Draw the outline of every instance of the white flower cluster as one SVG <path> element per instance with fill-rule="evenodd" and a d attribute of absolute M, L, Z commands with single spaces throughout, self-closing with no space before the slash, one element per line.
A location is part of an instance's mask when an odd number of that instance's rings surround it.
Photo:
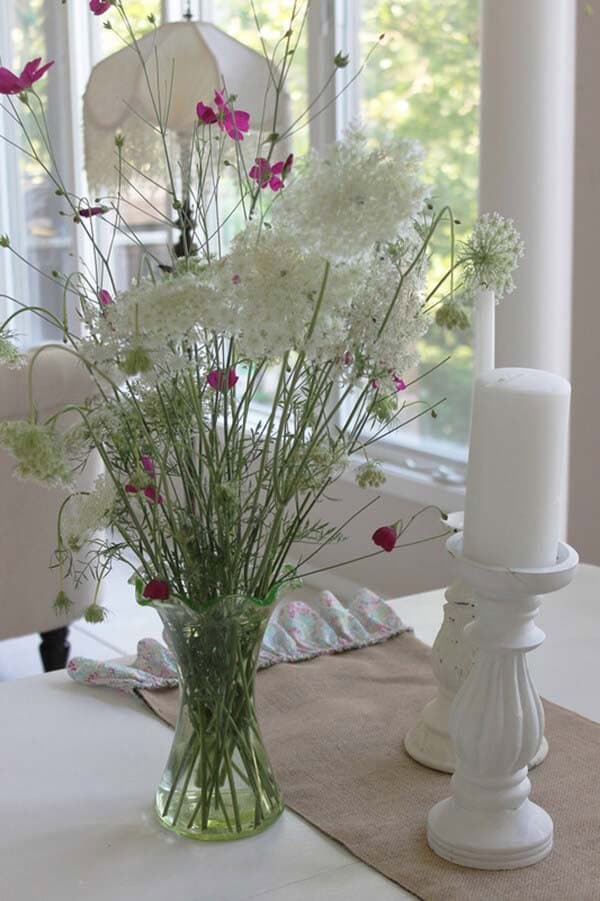
<path fill-rule="evenodd" d="M 181 274 L 169 275 L 157 280 L 144 279 L 116 297 L 113 303 L 102 306 L 100 302 L 88 302 L 87 322 L 92 336 L 85 344 L 85 357 L 97 363 L 110 363 L 120 354 L 126 353 L 133 347 L 143 348 L 154 361 L 153 351 L 161 353 L 169 342 L 177 342 L 192 335 L 200 324 L 210 328 L 210 321 L 218 304 L 205 274 L 194 271 Z M 229 323 L 219 322 L 221 329 Z"/>
<path fill-rule="evenodd" d="M 119 368 L 123 376 L 138 376 L 148 386 L 188 364 L 185 341 L 202 345 L 209 333 L 235 338 L 237 355 L 248 360 L 279 359 L 288 351 L 304 352 L 309 363 L 338 362 L 347 378 L 365 377 L 390 378 L 410 368 L 417 360 L 417 342 L 426 330 L 426 318 L 422 315 L 425 260 L 402 277 L 423 245 L 413 222 L 423 206 L 425 189 L 420 179 L 421 152 L 413 142 L 401 141 L 373 150 L 360 130 L 353 130 L 323 158 L 313 155 L 273 205 L 273 222 L 251 222 L 234 240 L 227 258 L 207 264 L 185 262 L 190 271 L 178 270 L 162 278 L 144 279 L 116 297 L 88 301 L 86 309 L 90 335 L 83 345 L 84 356 L 98 365 Z"/>
<path fill-rule="evenodd" d="M 410 273 L 402 276 L 395 262 L 386 251 L 374 250 L 363 274 L 363 279 L 355 296 L 350 319 L 349 346 L 368 373 L 378 374 L 380 381 L 387 376 L 393 389 L 393 375 L 401 375 L 415 365 L 418 360 L 417 342 L 429 328 L 429 321 L 422 311 L 424 294 L 425 264 L 415 266 Z"/>
<path fill-rule="evenodd" d="M 407 232 L 411 226 L 411 220 L 422 208 L 426 193 L 421 177 L 422 151 L 417 141 L 395 139 L 379 148 L 370 148 L 363 133 L 355 127 L 323 157 L 313 153 L 299 169 L 299 173 L 286 188 L 281 201 L 273 205 L 273 221 L 295 234 L 307 252 L 313 252 L 335 261 L 360 256 L 377 242 L 391 241 Z"/>
<path fill-rule="evenodd" d="M 113 479 L 102 474 L 96 479 L 93 490 L 88 494 L 74 494 L 67 505 L 62 527 L 62 538 L 71 550 L 78 550 L 87 542 L 93 533 L 110 525 L 117 494 Z"/>
<path fill-rule="evenodd" d="M 238 236 L 224 265 L 213 284 L 225 309 L 234 310 L 235 320 L 232 331 L 237 339 L 238 353 L 250 359 L 279 358 L 287 351 L 304 349 L 310 359 L 323 362 L 344 352 L 347 333 L 347 319 L 354 287 L 360 279 L 360 268 L 342 264 L 330 266 L 321 305 L 312 333 L 308 338 L 325 277 L 326 261 L 317 255 L 305 251 L 301 243 L 283 229 L 264 229 L 258 239 L 257 228 L 249 227 Z"/>
<path fill-rule="evenodd" d="M 477 291 L 483 289 L 494 290 L 497 301 L 514 290 L 513 272 L 518 267 L 518 261 L 524 254 L 524 244 L 512 220 L 504 218 L 496 212 L 482 215 L 476 222 L 471 236 L 468 241 L 463 243 L 459 259 L 463 269 L 463 288 L 465 296 L 470 297 Z"/>
<path fill-rule="evenodd" d="M 21 479 L 37 481 L 49 485 L 66 486 L 72 481 L 72 473 L 65 455 L 62 437 L 50 426 L 36 424 L 28 420 L 0 421 L 0 445 L 6 448 L 17 461 L 15 472 Z"/>
<path fill-rule="evenodd" d="M 7 335 L 0 334 L 0 364 L 4 364 L 9 368 L 18 368 L 25 365 L 27 359 L 25 355 L 21 354 L 18 349 L 13 343 Z"/>

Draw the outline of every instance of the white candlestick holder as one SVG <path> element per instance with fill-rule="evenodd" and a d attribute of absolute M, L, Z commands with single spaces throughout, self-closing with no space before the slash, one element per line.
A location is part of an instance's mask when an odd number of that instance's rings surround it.
<path fill-rule="evenodd" d="M 434 806 L 428 816 L 428 843 L 436 854 L 458 865 L 490 870 L 519 868 L 538 862 L 551 852 L 553 841 L 553 822 L 545 810 L 528 800 L 531 787 L 526 766 L 539 748 L 544 730 L 543 708 L 527 667 L 526 654 L 541 644 L 545 635 L 534 623 L 539 608 L 540 596 L 562 588 L 571 581 L 578 561 L 578 554 L 568 544 L 560 543 L 556 564 L 549 568 L 512 570 L 480 564 L 465 557 L 462 552 L 462 534 L 456 534 L 447 541 L 447 549 L 455 559 L 461 578 L 473 587 L 476 600 L 476 620 L 465 630 L 479 648 L 476 662 L 454 701 L 450 715 L 450 732 L 456 763 L 452 784 L 453 796 Z"/>
<path fill-rule="evenodd" d="M 425 706 L 418 719 L 404 738 L 404 745 L 407 753 L 418 762 L 432 769 L 447 773 L 454 773 L 454 756 L 449 730 L 449 715 L 454 698 L 471 671 L 478 649 L 464 637 L 464 629 L 475 618 L 475 601 L 471 587 L 463 582 L 457 582 L 446 590 L 443 622 L 432 648 L 432 670 L 438 686 L 436 696 Z"/>
<path fill-rule="evenodd" d="M 453 584 L 445 591 L 444 619 L 432 648 L 432 668 L 438 687 L 436 696 L 426 705 L 417 721 L 406 735 L 404 742 L 405 749 L 410 756 L 422 765 L 440 772 L 454 773 L 455 765 L 454 753 L 450 735 L 449 717 L 453 701 L 471 671 L 477 656 L 477 646 L 464 635 L 465 627 L 475 619 L 475 599 L 473 589 L 464 580 Z M 529 764 L 529 768 L 535 767 L 546 758 L 548 751 L 547 739 L 543 736 L 540 746 Z M 462 531 L 463 513 L 452 513 L 447 519 L 447 524 L 458 531 Z"/>

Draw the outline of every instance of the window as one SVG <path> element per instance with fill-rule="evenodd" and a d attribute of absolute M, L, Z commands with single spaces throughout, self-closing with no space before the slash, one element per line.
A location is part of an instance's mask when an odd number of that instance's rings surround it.
<path fill-rule="evenodd" d="M 350 66 L 337 71 L 336 79 L 317 106 L 329 104 L 321 117 L 295 136 L 294 151 L 303 152 L 310 144 L 322 148 L 359 115 L 374 143 L 386 134 L 419 138 L 428 150 L 427 177 L 467 229 L 475 217 L 477 196 L 479 51 L 478 46 L 478 4 L 471 0 L 323 0 L 311 4 L 307 26 L 298 47 L 290 87 L 294 115 L 299 115 L 332 69 L 332 60 L 338 50 L 350 53 Z M 88 13 L 88 3 L 57 5 L 56 0 L 7 0 L 0 7 L 0 50 L 4 64 L 16 66 L 34 54 L 54 59 L 71 77 L 44 80 L 55 146 L 63 168 L 77 180 L 82 170 L 79 130 L 80 100 L 92 63 L 117 49 L 115 36 Z M 436 419 L 424 416 L 389 440 L 388 453 L 395 462 L 411 455 L 415 468 L 464 459 L 470 412 L 471 355 L 470 334 L 442 332 L 434 328 L 422 345 L 421 374 L 449 354 L 452 360 L 418 384 L 419 396 L 427 400 L 449 398 Z M 10 230 L 14 245 L 42 271 L 73 268 L 68 256 L 76 252 L 74 231 L 68 217 L 60 216 L 52 188 L 42 174 L 18 159 L 11 148 L 1 146 L 0 169 L 7 190 L 0 191 L 0 232 Z M 260 50 L 260 42 L 248 0 L 190 0 L 190 11 L 227 30 L 230 34 Z M 34 297 L 57 313 L 62 308 L 62 298 L 48 279 L 11 261 L 9 270 L 1 274 L 7 295 Z M 128 0 L 128 12 L 140 30 L 148 27 L 147 13 L 178 20 L 188 7 L 187 0 Z M 256 0 L 256 11 L 267 43 L 284 31 L 291 4 Z M 170 230 L 139 210 L 129 212 L 136 229 L 160 258 L 172 237 Z M 140 251 L 123 236 L 116 247 L 120 283 L 127 284 L 139 268 Z M 360 79 L 351 80 L 382 32 L 386 36 L 372 55 Z M 31 323 L 30 344 L 53 336 Z M 11 133 L 10 117 L 0 112 L 0 131 Z M 432 279 L 443 260 L 434 256 Z M 345 84 L 347 91 L 334 99 Z M 408 448 L 403 458 L 398 448 Z"/>

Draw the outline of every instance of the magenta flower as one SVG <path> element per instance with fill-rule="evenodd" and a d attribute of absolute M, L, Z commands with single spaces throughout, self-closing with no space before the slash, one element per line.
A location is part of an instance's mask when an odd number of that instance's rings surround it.
<path fill-rule="evenodd" d="M 197 105 L 196 110 L 198 117 L 204 124 L 211 125 L 216 123 L 221 130 L 226 132 L 233 140 L 243 141 L 243 133 L 248 132 L 250 117 L 248 112 L 237 110 L 232 110 L 225 100 L 223 93 L 215 90 L 214 101 L 217 110 L 201 101 Z"/>
<path fill-rule="evenodd" d="M 233 388 L 239 379 L 239 377 L 236 373 L 235 369 L 231 368 L 226 371 L 224 370 L 212 370 L 207 377 L 207 382 L 211 388 L 218 391 L 222 391 Z"/>
<path fill-rule="evenodd" d="M 249 125 L 250 117 L 248 112 L 237 110 L 232 110 L 225 101 L 223 92 L 215 91 L 214 102 L 217 108 L 217 123 L 220 129 L 224 131 L 234 140 L 239 141 L 243 141 L 243 133 L 249 132 Z"/>
<path fill-rule="evenodd" d="M 168 583 L 162 580 L 152 579 L 144 586 L 143 597 L 150 600 L 167 601 L 170 595 L 170 591 Z"/>
<path fill-rule="evenodd" d="M 125 492 L 131 494 L 137 494 L 138 492 L 138 488 L 132 484 L 130 483 L 129 483 L 125 485 Z"/>
<path fill-rule="evenodd" d="M 90 0 L 89 5 L 90 10 L 97 16 L 103 15 L 112 5 L 112 0 Z"/>
<path fill-rule="evenodd" d="M 407 389 L 407 386 L 403 379 L 394 373 L 392 377 L 397 392 L 403 391 Z"/>
<path fill-rule="evenodd" d="M 211 125 L 217 122 L 218 116 L 212 107 L 205 105 L 201 100 L 197 105 L 196 109 L 198 117 L 204 124 Z"/>
<path fill-rule="evenodd" d="M 108 291 L 103 289 L 98 293 L 99 300 L 102 306 L 105 307 L 114 304 L 114 301 L 111 295 Z"/>
<path fill-rule="evenodd" d="M 266 158 L 255 158 L 255 165 L 251 167 L 249 174 L 250 178 L 257 182 L 262 190 L 269 186 L 273 192 L 279 191 L 284 185 L 285 179 L 291 170 L 293 165 L 293 154 L 290 154 L 285 161 L 279 161 L 271 166 L 269 162 Z"/>
<path fill-rule="evenodd" d="M 18 94 L 29 90 L 46 72 L 55 63 L 52 60 L 40 68 L 41 56 L 27 63 L 19 76 L 4 67 L 0 67 L 0 94 L 9 95 Z"/>
<path fill-rule="evenodd" d="M 86 207 L 79 209 L 77 215 L 74 217 L 75 221 L 79 218 L 83 218 L 88 219 L 108 212 L 109 208 L 104 206 L 96 206 L 92 207 Z"/>
<path fill-rule="evenodd" d="M 236 285 L 240 284 L 241 280 L 240 275 L 236 273 L 232 277 L 232 282 L 235 286 Z"/>
<path fill-rule="evenodd" d="M 151 457 L 142 454 L 141 459 L 142 466 L 146 473 L 152 477 L 156 476 L 155 475 L 155 466 L 154 462 Z"/>
<path fill-rule="evenodd" d="M 372 541 L 386 552 L 391 552 L 395 547 L 397 539 L 396 526 L 381 526 L 372 534 Z"/>
<path fill-rule="evenodd" d="M 149 486 L 145 488 L 144 487 L 143 492 L 144 496 L 153 503 L 159 504 L 159 505 L 163 504 L 163 497 L 159 494 L 154 486 Z"/>

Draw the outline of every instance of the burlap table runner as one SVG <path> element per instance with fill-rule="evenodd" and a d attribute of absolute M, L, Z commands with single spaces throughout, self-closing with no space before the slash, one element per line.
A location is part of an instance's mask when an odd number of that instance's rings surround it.
<path fill-rule="evenodd" d="M 546 861 L 519 871 L 487 872 L 465 869 L 440 860 L 426 844 L 426 815 L 431 806 L 449 794 L 449 777 L 424 768 L 408 757 L 402 746 L 403 737 L 435 690 L 429 661 L 430 651 L 410 634 L 403 634 L 382 644 L 298 664 L 280 664 L 258 674 L 257 693 L 262 730 L 287 806 L 350 850 L 358 858 L 426 901 L 600 901 L 600 725 L 546 701 L 546 729 L 551 751 L 543 765 L 532 772 L 532 799 L 543 805 L 555 820 L 555 848 Z M 177 689 L 143 693 L 145 701 L 168 722 L 174 724 L 178 704 Z"/>

